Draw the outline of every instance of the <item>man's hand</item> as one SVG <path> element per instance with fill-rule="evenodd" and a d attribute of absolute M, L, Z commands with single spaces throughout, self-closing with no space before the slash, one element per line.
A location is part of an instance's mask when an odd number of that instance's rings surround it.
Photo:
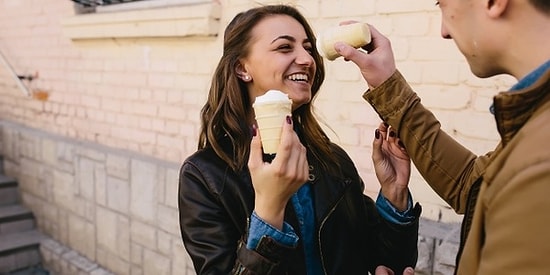
<path fill-rule="evenodd" d="M 337 52 L 347 60 L 351 61 L 358 66 L 363 77 L 366 81 L 371 89 L 377 87 L 393 75 L 396 70 L 396 66 L 390 40 L 379 32 L 371 25 L 369 25 L 372 39 L 370 43 L 361 49 L 356 49 L 349 45 L 343 42 L 338 42 L 334 45 Z M 342 24 L 352 23 L 347 21 Z"/>

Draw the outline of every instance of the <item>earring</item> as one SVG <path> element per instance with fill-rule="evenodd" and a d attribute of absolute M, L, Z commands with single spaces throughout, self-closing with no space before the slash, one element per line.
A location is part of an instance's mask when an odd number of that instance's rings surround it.
<path fill-rule="evenodd" d="M 245 75 L 244 78 L 245 81 L 250 81 L 251 79 L 252 78 L 248 75 Z"/>

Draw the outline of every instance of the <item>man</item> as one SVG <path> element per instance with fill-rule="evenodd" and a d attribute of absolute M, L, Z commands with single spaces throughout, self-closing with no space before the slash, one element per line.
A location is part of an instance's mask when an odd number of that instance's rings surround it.
<path fill-rule="evenodd" d="M 420 100 L 396 68 L 389 40 L 372 27 L 371 32 L 374 41 L 366 48 L 367 53 L 340 42 L 335 44 L 336 49 L 344 58 L 356 63 L 370 88 L 363 96 L 400 138 L 417 168 L 433 189 L 454 208 L 457 213 L 464 214 L 456 274 L 550 274 L 550 236 L 548 229 L 550 225 L 550 148 L 548 144 L 550 140 L 550 0 L 444 0 L 437 2 L 442 12 L 441 36 L 446 39 L 453 39 L 468 62 L 473 74 L 482 78 L 505 74 L 515 77 L 519 82 L 508 91 L 495 93 L 493 105 L 488 107 L 494 115 L 501 139 L 495 150 L 482 156 L 477 156 L 459 144 L 440 129 L 440 125 L 432 113 L 421 105 Z"/>

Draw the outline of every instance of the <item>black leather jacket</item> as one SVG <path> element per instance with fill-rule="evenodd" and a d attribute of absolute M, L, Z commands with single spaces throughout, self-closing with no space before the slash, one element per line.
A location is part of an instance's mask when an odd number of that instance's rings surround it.
<path fill-rule="evenodd" d="M 248 170 L 237 174 L 209 148 L 196 152 L 185 160 L 180 170 L 179 197 L 180 226 L 185 248 L 191 257 L 197 274 L 305 274 L 305 264 L 303 248 L 300 241 L 296 248 L 286 247 L 275 242 L 272 238 L 265 236 L 261 239 L 257 249 L 252 251 L 246 248 L 246 243 L 249 218 L 254 208 L 254 192 Z M 399 275 L 406 266 L 415 266 L 417 258 L 418 217 L 421 211 L 420 204 L 415 206 L 416 221 L 406 226 L 391 224 L 380 217 L 372 199 L 363 194 L 364 185 L 348 155 L 335 144 L 332 149 L 339 160 L 341 175 L 329 175 L 322 171 L 313 159 L 309 156 L 308 161 L 312 168 L 310 177 L 312 186 L 316 219 L 316 233 L 324 274 L 345 275 L 374 273 L 376 266 L 385 265 L 393 269 Z M 299 227 L 292 203 L 288 203 L 285 215 L 285 221 L 291 224 L 300 237 Z"/>

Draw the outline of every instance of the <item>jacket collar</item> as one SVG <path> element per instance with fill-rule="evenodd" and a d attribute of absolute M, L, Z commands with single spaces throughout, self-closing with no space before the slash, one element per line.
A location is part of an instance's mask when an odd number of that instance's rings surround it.
<path fill-rule="evenodd" d="M 550 100 L 550 70 L 547 70 L 536 82 L 529 86 L 513 92 L 506 91 L 500 93 L 494 97 L 494 114 L 496 121 L 498 130 L 502 140 L 502 145 L 505 146 L 537 110 L 544 104 Z"/>

